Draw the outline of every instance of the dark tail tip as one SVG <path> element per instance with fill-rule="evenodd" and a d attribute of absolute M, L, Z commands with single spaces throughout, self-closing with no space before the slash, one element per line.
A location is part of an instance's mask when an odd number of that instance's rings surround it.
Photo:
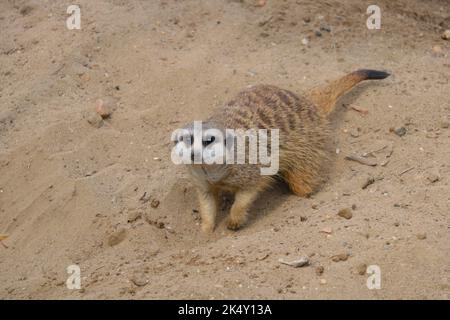
<path fill-rule="evenodd" d="M 387 72 L 374 70 L 366 69 L 361 69 L 356 71 L 356 73 L 357 73 L 363 77 L 365 79 L 384 79 L 391 75 Z"/>

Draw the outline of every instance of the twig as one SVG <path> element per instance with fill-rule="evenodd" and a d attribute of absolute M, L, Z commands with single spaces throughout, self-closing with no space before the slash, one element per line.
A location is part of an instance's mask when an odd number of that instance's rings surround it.
<path fill-rule="evenodd" d="M 414 169 L 416 167 L 411 167 L 399 173 L 399 177 L 400 176 Z"/>
<path fill-rule="evenodd" d="M 370 112 L 367 110 L 354 105 L 350 105 L 349 107 L 355 111 L 359 112 L 360 113 L 365 116 L 366 115 Z"/>

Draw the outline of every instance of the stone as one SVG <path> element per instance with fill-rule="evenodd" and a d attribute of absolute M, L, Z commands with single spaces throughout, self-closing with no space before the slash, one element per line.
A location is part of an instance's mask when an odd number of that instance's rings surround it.
<path fill-rule="evenodd" d="M 399 128 L 394 128 L 393 131 L 396 135 L 400 137 L 404 136 L 407 132 L 407 129 L 404 127 L 397 127 Z"/>
<path fill-rule="evenodd" d="M 417 238 L 420 240 L 423 240 L 427 238 L 427 235 L 424 233 L 420 233 L 422 234 L 417 234 Z"/>
<path fill-rule="evenodd" d="M 108 238 L 108 245 L 112 247 L 117 245 L 123 241 L 125 239 L 126 235 L 126 230 L 122 228 L 122 229 L 119 230 L 111 234 Z"/>
<path fill-rule="evenodd" d="M 290 261 L 284 261 L 283 259 L 279 259 L 279 262 L 283 264 L 285 264 L 291 266 L 295 268 L 302 267 L 309 265 L 309 258 L 305 256 L 303 256 L 296 260 Z"/>
<path fill-rule="evenodd" d="M 95 109 L 97 114 L 98 114 L 104 119 L 110 117 L 112 113 L 116 106 L 116 102 L 113 98 L 107 97 L 106 98 L 98 99 L 96 102 L 96 107 Z"/>
<path fill-rule="evenodd" d="M 347 220 L 352 218 L 352 210 L 348 208 L 345 208 L 338 211 L 338 216 L 342 217 L 346 219 L 347 219 Z"/>
<path fill-rule="evenodd" d="M 131 280 L 132 283 L 139 287 L 142 287 L 148 284 L 148 281 L 144 273 L 135 273 L 130 280 Z"/>
<path fill-rule="evenodd" d="M 441 38 L 445 40 L 450 40 L 450 29 L 445 30 L 442 34 L 441 37 Z"/>
<path fill-rule="evenodd" d="M 359 275 L 365 275 L 367 270 L 367 265 L 363 263 L 356 265 L 356 270 Z"/>
<path fill-rule="evenodd" d="M 339 254 L 331 257 L 332 261 L 336 262 L 345 261 L 348 259 L 349 255 L 350 254 L 344 253 L 340 254 Z"/>
<path fill-rule="evenodd" d="M 320 276 L 321 275 L 324 273 L 324 267 L 322 266 L 317 266 L 315 270 L 316 275 Z"/>

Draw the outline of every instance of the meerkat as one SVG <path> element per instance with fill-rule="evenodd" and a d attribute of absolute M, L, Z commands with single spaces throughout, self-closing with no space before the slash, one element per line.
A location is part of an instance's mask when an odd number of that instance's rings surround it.
<path fill-rule="evenodd" d="M 330 140 L 332 142 L 332 133 L 330 118 L 338 99 L 363 80 L 376 79 L 383 79 L 389 76 L 387 72 L 362 69 L 346 75 L 323 86 L 316 87 L 301 95 L 270 85 L 256 85 L 237 94 L 235 98 L 215 110 L 211 117 L 201 124 L 203 130 L 214 128 L 222 132 L 229 128 L 236 129 L 279 129 L 279 171 L 273 175 L 260 175 L 260 164 L 207 164 L 203 162 L 188 165 L 197 192 L 201 219 L 201 229 L 205 232 L 212 232 L 215 227 L 216 214 L 218 209 L 218 196 L 221 191 L 234 193 L 234 200 L 227 221 L 227 227 L 232 230 L 237 230 L 246 223 L 248 210 L 259 194 L 280 178 L 284 180 L 294 194 L 300 197 L 307 197 L 316 192 L 325 179 L 325 172 L 331 158 Z M 186 133 L 174 142 L 194 145 L 193 123 L 184 128 Z M 210 137 L 202 137 L 201 148 L 217 143 L 226 145 L 226 140 L 220 141 Z"/>

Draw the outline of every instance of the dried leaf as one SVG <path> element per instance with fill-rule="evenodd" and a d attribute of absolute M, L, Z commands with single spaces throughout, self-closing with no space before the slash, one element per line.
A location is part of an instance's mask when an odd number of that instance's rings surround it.
<path fill-rule="evenodd" d="M 354 155 L 350 155 L 345 157 L 345 159 L 352 161 L 354 161 L 364 165 L 372 166 L 376 166 L 377 164 L 377 160 L 375 159 L 365 158 L 360 156 Z"/>
<path fill-rule="evenodd" d="M 308 257 L 305 256 L 298 259 L 299 260 L 289 261 L 284 261 L 283 259 L 279 259 L 279 262 L 283 264 L 285 264 L 291 266 L 295 268 L 301 267 L 309 265 L 309 261 Z"/>

